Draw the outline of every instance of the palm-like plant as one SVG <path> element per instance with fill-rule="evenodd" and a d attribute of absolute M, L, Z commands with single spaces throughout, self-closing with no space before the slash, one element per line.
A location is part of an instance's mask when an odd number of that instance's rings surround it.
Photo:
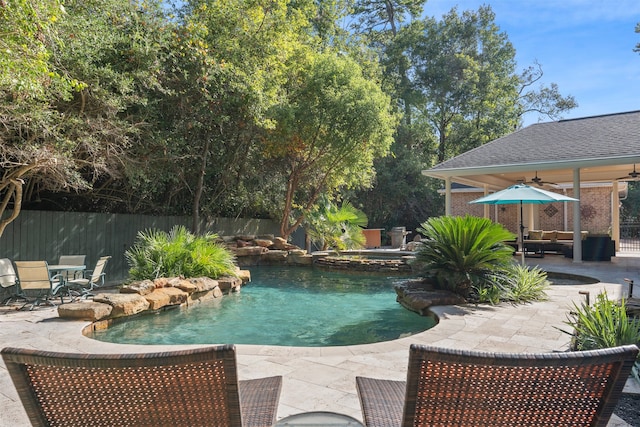
<path fill-rule="evenodd" d="M 327 250 L 329 247 L 339 250 L 359 248 L 364 247 L 366 239 L 361 228 L 366 226 L 368 222 L 366 215 L 346 200 L 339 206 L 324 198 L 313 211 L 309 213 L 306 219 L 306 230 L 310 240 L 323 250 Z"/>
<path fill-rule="evenodd" d="M 512 262 L 513 249 L 502 242 L 514 239 L 514 235 L 499 224 L 494 223 L 487 219 L 467 215 L 463 217 L 454 217 L 448 216 L 431 218 L 422 224 L 418 230 L 426 237 L 417 251 L 414 266 L 418 273 L 433 280 L 439 288 L 454 291 L 467 299 L 472 289 L 482 289 L 490 286 L 497 281 L 503 281 L 508 267 Z"/>
<path fill-rule="evenodd" d="M 214 278 L 229 275 L 235 275 L 236 268 L 233 254 L 225 248 L 216 243 L 217 234 L 209 234 L 196 236 L 188 232 L 184 226 L 176 226 L 168 233 L 156 230 L 139 231 L 135 244 L 124 253 L 130 268 L 129 274 L 132 279 L 139 280 L 178 276 L 191 277 L 199 277 L 204 276 Z"/>

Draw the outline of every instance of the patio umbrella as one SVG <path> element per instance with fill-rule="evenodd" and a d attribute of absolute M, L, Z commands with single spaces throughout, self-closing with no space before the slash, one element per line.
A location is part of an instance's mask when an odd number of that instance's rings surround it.
<path fill-rule="evenodd" d="M 556 202 L 575 201 L 579 201 L 577 199 L 523 184 L 516 184 L 505 189 L 488 195 L 470 202 L 474 204 L 490 204 L 494 205 L 505 204 L 520 204 L 520 235 L 522 262 L 524 265 L 524 253 L 523 234 L 524 230 L 523 219 L 523 204 L 544 204 Z"/>

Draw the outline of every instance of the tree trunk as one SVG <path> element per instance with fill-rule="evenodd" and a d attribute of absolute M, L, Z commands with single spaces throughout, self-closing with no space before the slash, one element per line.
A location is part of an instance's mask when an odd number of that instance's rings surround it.
<path fill-rule="evenodd" d="M 210 143 L 209 139 L 207 139 L 205 145 L 204 150 L 202 154 L 202 160 L 200 165 L 200 169 L 198 179 L 194 196 L 192 218 L 192 233 L 196 235 L 200 235 L 200 219 L 199 215 L 200 203 L 202 197 L 204 185 L 204 180 L 206 172 L 207 161 Z"/>
<path fill-rule="evenodd" d="M 0 222 L 0 238 L 6 228 L 6 227 L 18 217 L 21 210 L 22 196 L 23 188 L 22 190 L 23 180 L 11 179 L 10 183 L 7 187 L 6 193 L 1 205 L 0 206 L 0 218 L 5 211 L 12 197 L 14 201 L 14 206 L 11 215 Z"/>

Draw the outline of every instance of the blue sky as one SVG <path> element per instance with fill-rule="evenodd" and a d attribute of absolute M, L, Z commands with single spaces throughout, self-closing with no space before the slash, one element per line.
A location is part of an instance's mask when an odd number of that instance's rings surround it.
<path fill-rule="evenodd" d="M 562 94 L 574 96 L 579 105 L 576 109 L 564 114 L 563 118 L 574 118 L 636 110 L 640 110 L 640 54 L 632 51 L 640 41 L 640 34 L 635 33 L 636 24 L 640 22 L 640 1 L 635 0 L 457 0 L 428 0 L 424 7 L 425 15 L 439 17 L 458 5 L 458 12 L 469 9 L 475 10 L 483 4 L 490 5 L 496 15 L 495 21 L 502 31 L 507 33 L 517 52 L 518 72 L 537 61 L 543 66 L 544 75 L 542 80 L 544 84 L 557 83 Z M 525 119 L 525 125 L 538 122 L 538 115 L 528 115 Z"/>

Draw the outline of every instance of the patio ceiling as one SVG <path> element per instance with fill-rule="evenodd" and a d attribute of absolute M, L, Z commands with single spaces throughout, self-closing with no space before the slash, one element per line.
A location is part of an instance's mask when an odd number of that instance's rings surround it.
<path fill-rule="evenodd" d="M 574 182 L 574 171 L 579 170 L 579 182 L 584 183 L 634 179 L 629 174 L 635 169 L 640 173 L 640 111 L 630 112 L 545 123 L 534 124 L 455 157 L 423 172 L 427 176 L 478 187 L 487 186 L 489 190 L 499 190 L 520 182 L 536 185 L 531 181 L 536 175 L 545 182 L 552 183 L 544 186 L 551 189 L 554 185 L 571 187 Z"/>

